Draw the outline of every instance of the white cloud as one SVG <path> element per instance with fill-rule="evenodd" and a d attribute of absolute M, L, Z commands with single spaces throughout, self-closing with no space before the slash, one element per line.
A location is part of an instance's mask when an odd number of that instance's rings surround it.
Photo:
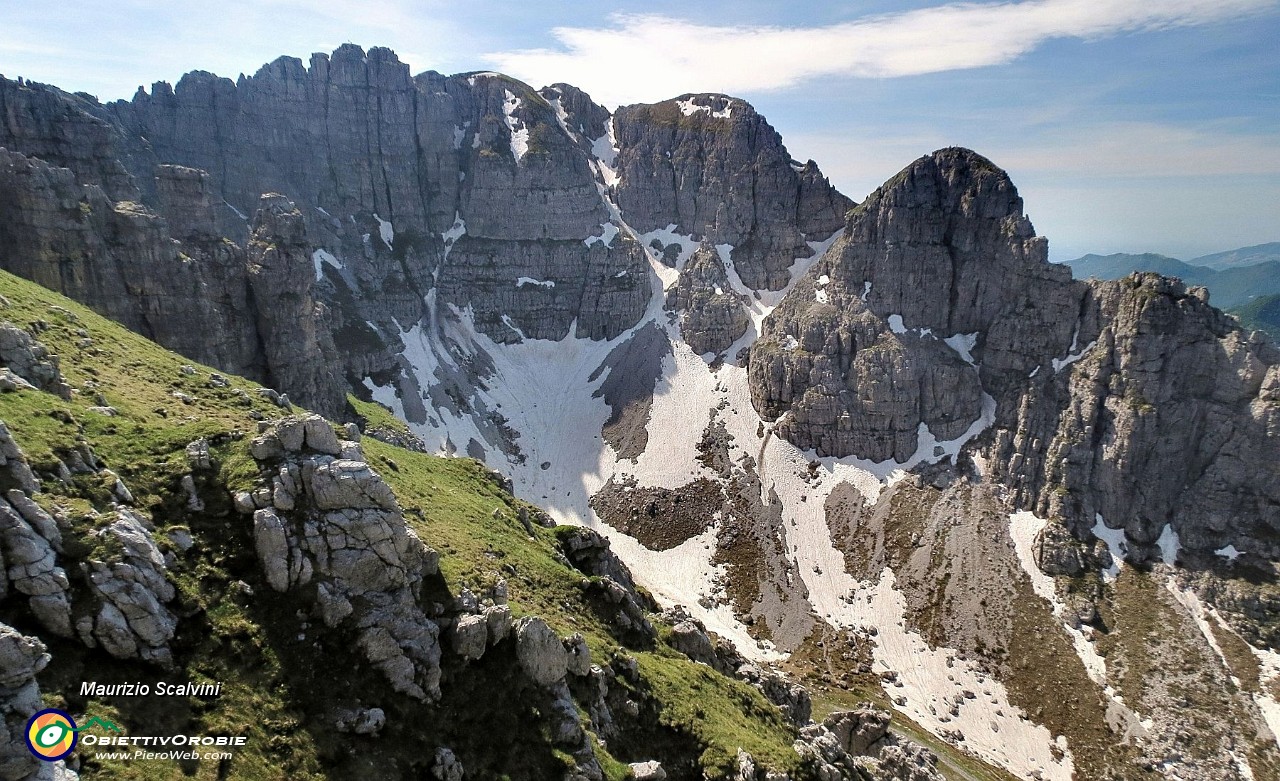
<path fill-rule="evenodd" d="M 1098 38 L 1116 34 L 1201 24 L 1256 12 L 1276 5 L 1275 0 L 1029 0 L 1023 2 L 959 3 L 878 16 L 822 27 L 799 28 L 703 25 L 656 15 L 614 15 L 611 29 L 557 27 L 552 31 L 563 49 L 526 49 L 493 53 L 485 58 L 497 69 L 538 85 L 562 81 L 575 83 L 606 104 L 661 100 L 686 92 L 711 91 L 737 93 L 784 88 L 816 76 L 897 77 L 1007 63 L 1053 37 Z"/>

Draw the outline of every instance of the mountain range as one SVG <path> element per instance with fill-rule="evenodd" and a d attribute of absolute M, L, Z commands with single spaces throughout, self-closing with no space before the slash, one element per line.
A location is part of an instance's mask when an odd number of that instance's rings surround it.
<path fill-rule="evenodd" d="M 1136 254 L 1086 255 L 1066 262 L 1079 278 L 1117 279 L 1137 271 L 1145 271 L 1178 278 L 1190 285 L 1203 286 L 1209 290 L 1214 304 L 1225 309 L 1241 306 L 1254 298 L 1280 293 L 1280 243 L 1270 243 L 1208 255 L 1185 261 L 1153 253 Z"/>
<path fill-rule="evenodd" d="M 156 719 L 126 702 L 72 697 L 78 678 L 176 669 L 237 682 L 242 701 L 176 706 L 165 714 L 197 729 L 247 732 L 256 748 L 195 772 L 223 778 L 464 778 L 999 779 L 1280 779 L 1280 589 L 1280 352 L 1266 336 L 1244 332 L 1195 281 L 1139 272 L 1104 281 L 1050 262 L 1010 176 L 976 151 L 951 147 L 920 157 L 859 203 L 834 189 L 814 161 L 793 160 L 771 125 L 741 98 L 699 93 L 610 111 L 566 83 L 537 89 L 495 72 L 412 75 L 390 50 L 347 45 L 307 62 L 284 57 L 235 82 L 199 71 L 109 104 L 29 81 L 0 81 L 0 265 L 6 270 L 3 419 L 9 513 L 1 530 L 8 582 L 0 593 L 0 684 L 24 693 L 4 713 L 13 735 L 43 697 L 142 731 Z M 76 771 L 13 750 L 0 759 L 13 779 Z M 130 778 L 128 763 L 82 762 L 84 777 Z M 1214 273 L 1267 273 L 1268 262 Z M 149 779 L 188 770 L 161 762 Z"/>

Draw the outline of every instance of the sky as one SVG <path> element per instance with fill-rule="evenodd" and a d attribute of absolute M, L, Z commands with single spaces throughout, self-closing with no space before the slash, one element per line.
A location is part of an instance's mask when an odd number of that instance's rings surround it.
<path fill-rule="evenodd" d="M 306 58 L 348 42 L 393 48 L 414 72 L 500 70 L 538 87 L 559 81 L 577 85 L 607 106 L 654 101 L 691 92 L 725 92 L 748 100 L 773 124 L 796 159 L 814 159 L 842 192 L 859 201 L 912 160 L 946 145 L 970 146 L 1010 172 L 1038 232 L 1049 237 L 1051 259 L 1065 260 L 1090 252 L 1158 252 L 1185 259 L 1280 238 L 1280 0 L 969 0 L 965 2 L 686 2 L 439 2 L 435 0 L 229 0 L 180 3 L 146 0 L 42 3 L 0 0 L 0 73 L 94 94 L 104 101 L 131 97 L 139 87 L 201 69 L 236 78 L 283 54 Z"/>

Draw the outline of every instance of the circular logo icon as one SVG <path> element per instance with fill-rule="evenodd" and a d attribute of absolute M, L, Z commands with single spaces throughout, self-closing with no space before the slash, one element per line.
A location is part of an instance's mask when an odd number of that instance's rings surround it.
<path fill-rule="evenodd" d="M 28 722 L 25 735 L 27 746 L 36 757 L 42 760 L 52 762 L 63 759 L 73 751 L 78 739 L 75 722 L 68 713 L 57 709 L 45 709 L 35 713 Z"/>

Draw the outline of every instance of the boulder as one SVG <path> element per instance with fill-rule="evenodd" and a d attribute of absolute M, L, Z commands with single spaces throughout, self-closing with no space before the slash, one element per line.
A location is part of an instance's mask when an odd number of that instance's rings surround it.
<path fill-rule="evenodd" d="M 515 623 L 516 650 L 519 663 L 524 672 L 540 686 L 548 687 L 564 678 L 568 670 L 569 655 L 560 639 L 543 619 L 535 617 L 525 617 Z"/>

